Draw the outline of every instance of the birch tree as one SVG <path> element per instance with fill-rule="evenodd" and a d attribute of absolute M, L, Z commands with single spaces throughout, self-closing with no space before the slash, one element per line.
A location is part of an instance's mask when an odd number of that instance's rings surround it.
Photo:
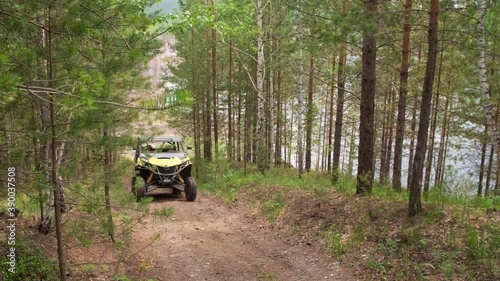
<path fill-rule="evenodd" d="M 488 75 L 486 63 L 487 56 L 486 43 L 486 29 L 484 23 L 484 18 L 486 14 L 486 7 L 485 0 L 478 0 L 477 26 L 478 32 L 477 42 L 479 49 L 478 65 L 479 71 L 480 90 L 482 97 L 482 102 L 484 113 L 486 117 L 486 123 L 495 153 L 497 157 L 497 175 L 500 170 L 500 133 L 498 129 L 494 111 L 490 98 L 490 87 L 487 75 Z"/>

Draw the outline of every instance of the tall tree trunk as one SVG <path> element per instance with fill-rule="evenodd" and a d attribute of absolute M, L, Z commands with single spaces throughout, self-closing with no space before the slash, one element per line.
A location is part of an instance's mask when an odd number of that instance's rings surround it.
<path fill-rule="evenodd" d="M 234 147 L 233 138 L 234 140 L 233 134 L 234 136 L 233 127 L 233 107 L 232 102 L 233 104 L 232 93 L 232 78 L 233 80 L 232 73 L 232 45 L 230 42 L 229 47 L 229 58 L 228 81 L 228 142 L 227 147 L 228 157 L 232 162 L 234 153 L 233 152 Z"/>
<path fill-rule="evenodd" d="M 480 52 L 478 60 L 479 73 L 480 89 L 482 96 L 482 102 L 492 142 L 497 158 L 497 175 L 500 170 L 500 133 L 498 130 L 497 123 L 494 116 L 493 106 L 490 100 L 490 88 L 487 75 L 486 62 L 487 55 L 486 44 L 486 35 L 485 37 L 486 30 L 484 24 L 484 19 L 486 12 L 485 0 L 478 0 L 478 13 L 477 26 L 479 33 L 477 40 L 477 42 Z"/>
<path fill-rule="evenodd" d="M 212 109 L 211 111 L 212 105 L 212 94 L 210 89 L 204 89 L 204 101 L 203 116 L 205 124 L 204 125 L 205 130 L 204 133 L 204 161 L 211 161 L 212 157 Z M 206 64 L 207 70 L 206 75 L 207 81 L 209 85 L 213 85 L 212 81 L 212 77 L 213 73 L 211 66 L 212 64 L 210 59 L 212 54 L 207 50 Z M 208 28 L 205 32 L 206 42 L 211 42 Z"/>
<path fill-rule="evenodd" d="M 479 172 L 479 179 L 477 192 L 477 196 L 481 196 L 482 195 L 483 185 L 484 174 L 487 145 L 488 143 L 485 137 L 487 135 L 488 131 L 488 125 L 489 124 L 485 123 L 484 135 L 486 135 L 482 137 L 482 143 L 481 156 Z"/>
<path fill-rule="evenodd" d="M 201 158 L 201 128 L 204 123 L 200 117 L 200 94 L 198 84 L 199 79 L 197 79 L 195 69 L 195 57 L 197 56 L 192 55 L 191 66 L 191 83 L 192 91 L 194 95 L 193 114 L 193 130 L 194 138 L 195 156 L 196 160 Z M 194 39 L 194 31 L 191 27 L 191 45 L 190 45 L 192 54 L 195 46 Z M 197 177 L 199 174 L 199 165 L 195 165 L 195 171 Z"/>
<path fill-rule="evenodd" d="M 485 186 L 484 195 L 486 198 L 489 194 L 490 186 L 492 171 L 493 164 L 494 158 L 494 149 L 493 144 L 490 149 L 489 157 L 488 162 L 486 179 Z"/>
<path fill-rule="evenodd" d="M 383 185 L 387 178 L 387 176 L 384 169 L 389 159 L 387 159 L 387 143 L 388 135 L 389 109 L 391 106 L 390 88 L 390 84 L 385 91 L 383 107 L 382 113 L 388 113 L 383 116 L 382 127 L 381 146 L 380 144 L 381 149 L 380 158 L 380 167 L 379 180 Z"/>
<path fill-rule="evenodd" d="M 353 170 L 355 153 L 355 136 L 356 122 L 352 122 L 350 138 L 349 150 L 348 161 L 348 166 L 347 171 L 348 175 L 352 175 L 353 174 Z"/>
<path fill-rule="evenodd" d="M 376 44 L 375 31 L 365 31 L 363 35 L 362 68 L 360 115 L 359 144 L 357 181 L 356 190 L 356 194 L 370 194 L 372 189 L 374 173 L 373 173 L 374 139 L 374 118 L 375 102 L 376 80 L 376 59 L 377 49 Z M 374 22 L 378 7 L 378 0 L 364 0 L 364 8 L 368 19 Z"/>
<path fill-rule="evenodd" d="M 305 171 L 308 172 L 311 170 L 311 163 L 312 141 L 312 136 L 313 114 L 313 94 L 314 72 L 314 62 L 312 58 L 310 60 L 309 74 L 308 93 L 307 107 L 306 124 L 306 137 L 305 160 Z"/>
<path fill-rule="evenodd" d="M 391 86 L 390 95 L 390 114 L 388 122 L 388 133 L 386 137 L 387 138 L 386 143 L 386 160 L 385 164 L 383 168 L 384 172 L 384 181 L 382 182 L 386 183 L 389 176 L 391 160 L 392 158 L 392 148 L 394 136 L 394 124 L 395 100 L 395 92 L 394 92 L 392 87 Z"/>
<path fill-rule="evenodd" d="M 495 153 L 493 144 L 492 146 L 491 144 L 491 150 L 489 155 L 489 159 L 487 171 L 487 177 L 484 191 L 484 195 L 485 197 L 489 196 L 490 189 L 494 189 L 490 187 L 490 183 L 492 176 L 492 171 Z M 500 103 L 497 103 L 497 105 L 495 117 L 495 121 L 498 122 L 498 118 L 500 114 Z M 497 189 L 499 176 L 498 177 L 498 173 L 494 173 L 496 175 L 494 188 Z"/>
<path fill-rule="evenodd" d="M 265 150 L 266 149 L 264 137 L 265 122 L 264 117 L 264 88 L 265 70 L 264 45 L 263 38 L 264 34 L 263 25 L 263 5 L 262 0 L 257 0 L 257 25 L 259 32 L 257 39 L 257 61 L 256 80 L 257 102 L 257 129 L 255 137 L 256 139 L 256 159 L 258 170 L 262 173 L 264 173 L 267 167 L 266 162 L 267 154 Z"/>
<path fill-rule="evenodd" d="M 329 105 L 331 102 L 331 93 L 330 95 L 325 91 L 324 99 L 325 98 L 323 114 L 323 127 L 321 147 L 322 150 L 320 154 L 321 156 L 321 170 L 322 172 L 326 171 L 327 165 L 327 161 L 328 155 L 331 155 L 331 146 L 327 142 L 327 138 L 330 138 L 330 142 L 331 140 L 332 134 L 331 130 L 333 129 L 332 123 L 330 117 L 333 118 L 333 114 L 329 109 Z"/>
<path fill-rule="evenodd" d="M 104 145 L 105 143 L 104 152 L 104 190 L 105 206 L 107 214 L 107 227 L 109 227 L 108 231 L 108 235 L 113 243 L 115 242 L 114 235 L 114 226 L 111 207 L 110 196 L 110 181 L 109 179 L 111 175 L 112 155 L 111 149 L 110 149 L 109 145 L 111 145 L 109 138 L 108 129 L 105 124 L 103 131 Z"/>
<path fill-rule="evenodd" d="M 216 86 L 217 80 L 217 67 L 216 36 L 216 32 L 215 28 L 211 28 L 211 75 L 212 97 L 213 122 L 214 128 L 213 127 L 214 137 L 214 147 L 216 155 L 218 154 L 218 143 L 219 139 L 218 120 L 218 105 L 217 84 Z M 216 13 L 216 0 L 212 0 L 212 15 L 215 21 Z"/>
<path fill-rule="evenodd" d="M 413 179 L 413 171 L 414 157 L 415 147 L 416 131 L 417 119 L 416 121 L 417 114 L 417 110 L 419 101 L 418 97 L 420 96 L 415 92 L 413 99 L 412 110 L 412 116 L 410 130 L 410 136 L 409 155 L 408 168 L 407 187 L 409 188 Z M 422 47 L 419 43 L 418 50 L 417 61 L 420 66 L 422 59 Z"/>
<path fill-rule="evenodd" d="M 266 164 L 269 168 L 269 165 L 274 163 L 273 156 L 274 158 L 274 146 L 276 134 L 276 128 L 273 128 L 274 124 L 276 107 L 275 100 L 275 82 L 274 55 L 273 57 L 274 49 L 274 41 L 273 28 L 270 28 L 268 31 L 269 35 L 269 43 L 270 47 L 269 54 L 269 63 L 270 67 L 269 74 L 269 89 L 268 93 L 269 99 L 268 107 L 269 109 L 268 124 L 268 128 L 269 134 L 268 138 L 267 155 Z M 273 11 L 272 1 L 269 1 L 270 10 L 269 15 L 269 26 L 273 27 Z"/>
<path fill-rule="evenodd" d="M 397 124 L 395 142 L 392 185 L 394 190 L 398 192 L 401 192 L 402 156 L 403 144 L 406 118 L 407 96 L 408 88 L 409 66 L 410 51 L 411 49 L 410 45 L 411 23 L 411 12 L 413 0 L 405 0 L 404 9 L 405 11 L 404 16 L 402 50 L 402 57 L 400 71 L 400 81 L 397 118 Z"/>
<path fill-rule="evenodd" d="M 425 76 L 423 84 L 423 90 L 420 111 L 420 116 L 419 129 L 417 137 L 417 144 L 415 154 L 413 169 L 413 176 L 410 188 L 408 214 L 410 217 L 414 216 L 421 212 L 422 208 L 421 201 L 421 185 L 424 162 L 426 151 L 431 103 L 432 103 L 432 93 L 436 68 L 436 64 L 438 48 L 437 40 L 438 30 L 439 0 L 431 0 L 428 36 L 428 57 Z"/>
<path fill-rule="evenodd" d="M 298 36 L 299 46 L 298 53 L 299 59 L 299 68 L 297 82 L 298 91 L 297 100 L 297 163 L 298 175 L 300 179 L 302 177 L 304 165 L 303 164 L 303 128 L 302 119 L 304 112 L 304 104 L 303 81 L 303 77 L 304 69 L 303 60 L 302 31 L 302 22 L 301 15 L 299 15 L 298 24 Z M 299 0 L 299 7 L 301 3 Z"/>
<path fill-rule="evenodd" d="M 335 83 L 334 73 L 335 65 L 335 56 L 333 56 L 332 61 L 332 78 L 330 94 L 329 113 L 329 117 L 328 121 L 329 125 L 328 130 L 328 140 L 327 161 L 327 172 L 331 172 L 332 167 L 332 163 L 333 141 L 333 133 L 334 135 L 333 128 L 333 111 L 334 105 Z M 340 66 L 340 61 L 339 63 L 339 68 Z"/>
<path fill-rule="evenodd" d="M 431 175 L 434 152 L 434 145 L 435 133 L 437 126 L 437 117 L 439 112 L 439 108 L 441 83 L 442 70 L 444 49 L 444 43 L 445 41 L 443 37 L 441 44 L 441 49 L 439 61 L 438 76 L 436 88 L 436 96 L 434 100 L 431 128 L 430 131 L 430 137 L 428 148 L 427 157 L 425 165 L 425 169 L 424 188 L 423 186 L 424 193 L 424 197 L 427 202 L 428 198 L 428 193 L 430 185 L 430 179 Z M 443 20 L 443 29 L 445 26 L 445 20 Z"/>
<path fill-rule="evenodd" d="M 442 167 L 441 174 L 440 182 L 443 182 L 444 178 L 444 173 L 446 165 L 447 155 L 448 157 L 449 139 L 449 133 L 453 122 L 449 121 L 448 122 L 446 129 L 445 140 L 444 144 L 443 163 Z M 453 112 L 453 100 L 451 100 L 450 103 L 450 108 L 448 116 L 448 120 L 452 119 L 451 114 L 452 110 Z"/>
<path fill-rule="evenodd" d="M 346 44 L 341 44 L 340 48 L 338 65 L 337 80 L 337 100 L 336 113 L 335 128 L 333 149 L 332 182 L 335 183 L 337 182 L 340 175 L 340 162 L 341 142 L 343 126 L 344 112 L 345 90 L 345 81 L 344 68 L 346 61 Z"/>
<path fill-rule="evenodd" d="M 62 281 L 66 281 L 66 275 L 64 255 L 62 240 L 62 228 L 61 224 L 62 208 L 62 179 L 60 180 L 58 176 L 59 163 L 57 157 L 58 156 L 57 149 L 57 134 L 55 108 L 55 96 L 52 92 L 50 95 L 50 103 L 49 107 L 50 117 L 51 139 L 50 143 L 51 159 L 51 179 L 54 190 L 53 194 L 54 198 L 54 209 L 57 247 L 60 275 Z M 54 74 L 53 70 L 52 37 L 52 4 L 49 4 L 48 9 L 48 26 L 46 40 L 47 52 L 47 65 L 48 87 L 53 89 Z"/>
<path fill-rule="evenodd" d="M 251 150 L 250 152 L 251 141 L 250 136 L 251 136 L 250 132 L 251 128 L 251 112 L 250 114 L 251 103 L 249 97 L 248 89 L 249 87 L 247 85 L 247 91 L 245 94 L 244 104 L 245 106 L 244 127 L 243 148 L 243 163 L 245 173 L 246 171 L 246 166 L 247 162 L 251 161 Z"/>
<path fill-rule="evenodd" d="M 204 123 L 205 128 L 204 139 L 204 157 L 206 161 L 211 161 L 212 157 L 212 133 L 211 128 L 212 124 L 211 120 L 210 101 L 211 100 L 209 96 L 210 96 L 209 92 L 205 91 L 205 105 L 203 109 L 204 113 L 205 125 Z"/>
<path fill-rule="evenodd" d="M 425 200 L 428 200 L 428 193 L 430 185 L 431 170 L 432 168 L 434 149 L 434 144 L 435 132 L 437 123 L 437 119 L 439 104 L 440 94 L 439 96 L 439 89 L 436 94 L 435 101 L 433 107 L 432 120 L 431 124 L 428 149 L 427 154 L 427 158 L 425 162 L 425 173 L 423 191 Z"/>
<path fill-rule="evenodd" d="M 447 133 L 448 122 L 449 110 L 449 100 L 448 96 L 445 96 L 445 104 L 442 125 L 442 127 L 440 135 L 440 141 L 438 151 L 438 155 L 435 176 L 435 185 L 441 184 L 442 176 L 442 172 L 444 168 L 444 161 L 445 141 Z"/>
<path fill-rule="evenodd" d="M 241 79 L 239 79 L 238 82 L 238 102 L 237 123 L 237 139 L 236 143 L 237 149 L 236 147 L 237 155 L 237 161 L 242 161 L 241 150 L 241 131 L 242 119 L 241 121 L 242 115 L 241 113 L 242 109 L 242 96 Z M 242 74 L 242 64 L 240 63 L 238 67 L 238 74 Z"/>
<path fill-rule="evenodd" d="M 283 120 L 282 122 L 283 116 L 282 101 L 281 78 L 281 72 L 282 71 L 278 70 L 277 84 L 276 101 L 277 110 L 278 110 L 276 117 L 276 128 L 275 151 L 275 164 L 280 167 L 282 160 L 281 152 L 282 150 L 282 139 L 283 133 L 282 135 L 283 125 L 282 127 Z"/>

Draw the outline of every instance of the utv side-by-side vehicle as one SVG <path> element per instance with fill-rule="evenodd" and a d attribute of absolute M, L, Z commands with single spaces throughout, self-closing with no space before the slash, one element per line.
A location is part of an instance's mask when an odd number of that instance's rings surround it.
<path fill-rule="evenodd" d="M 135 174 L 132 179 L 132 190 L 138 201 L 150 192 L 159 188 L 168 191 L 168 193 L 177 193 L 184 192 L 187 201 L 195 201 L 197 193 L 197 186 L 195 181 L 191 175 L 192 164 L 182 144 L 182 138 L 178 136 L 159 136 L 151 139 L 140 141 L 135 150 L 135 155 L 134 159 L 135 165 Z"/>

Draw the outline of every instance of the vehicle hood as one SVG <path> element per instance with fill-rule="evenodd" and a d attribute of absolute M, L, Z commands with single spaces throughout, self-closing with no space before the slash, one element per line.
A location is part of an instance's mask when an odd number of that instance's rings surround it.
<path fill-rule="evenodd" d="M 162 153 L 157 153 L 150 155 L 143 155 L 143 157 L 140 157 L 140 160 L 148 162 L 153 165 L 157 166 L 166 167 L 176 166 L 181 164 L 189 160 L 189 158 L 186 153 L 182 152 L 170 153 L 172 152 L 164 152 Z"/>

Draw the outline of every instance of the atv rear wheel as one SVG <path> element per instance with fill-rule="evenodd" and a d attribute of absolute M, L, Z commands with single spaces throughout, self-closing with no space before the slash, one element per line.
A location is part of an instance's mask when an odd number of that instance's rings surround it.
<path fill-rule="evenodd" d="M 188 201 L 195 201 L 197 194 L 197 185 L 194 179 L 195 178 L 189 177 L 185 179 L 185 189 L 184 189 L 187 202 Z"/>
<path fill-rule="evenodd" d="M 132 192 L 135 196 L 138 203 L 140 200 L 140 199 L 144 197 L 146 192 L 145 191 L 145 182 L 143 178 L 139 176 L 136 176 L 132 177 Z"/>

